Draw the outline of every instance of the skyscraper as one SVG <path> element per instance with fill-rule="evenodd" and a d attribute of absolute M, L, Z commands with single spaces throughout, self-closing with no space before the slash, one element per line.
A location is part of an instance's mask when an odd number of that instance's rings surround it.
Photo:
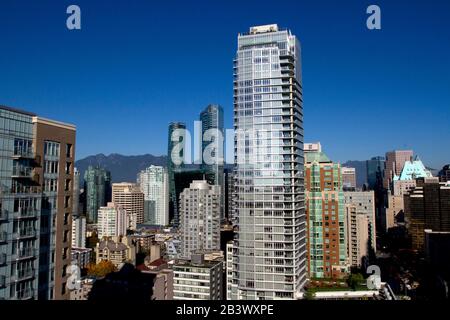
<path fill-rule="evenodd" d="M 306 262 L 303 163 L 303 123 L 301 61 L 300 43 L 289 30 L 280 30 L 277 25 L 250 27 L 249 33 L 238 34 L 238 45 L 234 66 L 234 117 L 235 139 L 235 207 L 237 230 L 234 245 L 232 298 L 237 299 L 295 299 L 297 294 L 304 286 L 306 279 Z"/>
<path fill-rule="evenodd" d="M 169 224 L 169 187 L 167 171 L 162 167 L 153 165 L 138 173 L 138 182 L 141 191 L 144 195 L 145 207 L 146 211 L 144 214 L 144 222 L 155 225 L 165 226 Z"/>
<path fill-rule="evenodd" d="M 180 223 L 182 246 L 182 256 L 186 259 L 190 259 L 193 252 L 197 251 L 212 250 L 220 250 L 220 186 L 210 185 L 204 180 L 194 180 L 188 188 L 184 189 L 180 196 Z"/>
<path fill-rule="evenodd" d="M 178 206 L 178 200 L 176 196 L 175 182 L 174 171 L 184 168 L 184 162 L 178 160 L 184 159 L 184 149 L 186 145 L 186 140 L 185 133 L 186 127 L 185 123 L 179 122 L 173 122 L 169 124 L 168 137 L 168 164 L 167 162 L 169 185 L 169 216 L 170 222 L 173 226 L 177 227 L 179 223 Z"/>
<path fill-rule="evenodd" d="M 308 266 L 309 276 L 313 278 L 341 278 L 348 272 L 347 257 L 347 249 L 346 244 L 344 195 L 343 191 L 341 169 L 340 165 L 331 161 L 323 152 L 313 152 L 307 151 L 305 154 L 305 179 L 306 201 L 306 212 L 308 239 L 307 241 L 308 255 Z"/>
<path fill-rule="evenodd" d="M 113 183 L 112 188 L 112 202 L 117 205 L 122 207 L 127 213 L 129 217 L 129 228 L 134 231 L 137 227 L 137 224 L 142 224 L 144 221 L 144 195 L 137 184 L 133 183 L 121 182 L 123 183 Z"/>
<path fill-rule="evenodd" d="M 209 173 L 214 175 L 214 184 L 221 186 L 221 214 L 220 218 L 222 222 L 225 218 L 224 207 L 225 207 L 224 200 L 225 202 L 224 189 L 224 129 L 223 110 L 221 106 L 210 104 L 200 114 L 200 120 L 202 124 L 202 159 L 203 159 L 201 167 L 205 173 Z"/>
<path fill-rule="evenodd" d="M 12 300 L 33 299 L 67 299 L 66 281 L 68 276 L 65 271 L 70 262 L 70 241 L 73 189 L 73 167 L 75 156 L 75 126 L 39 117 L 35 114 L 7 107 L 0 106 L 0 131 L 2 146 L 0 154 L 1 169 L 0 174 L 1 187 L 0 192 L 0 299 Z"/>
<path fill-rule="evenodd" d="M 72 218 L 72 242 L 71 244 L 72 248 L 85 248 L 86 246 L 86 234 L 87 230 L 86 225 L 86 217 L 81 215 L 73 215 Z"/>
<path fill-rule="evenodd" d="M 395 175 L 399 175 L 403 168 L 405 162 L 411 160 L 413 156 L 413 150 L 396 150 L 395 151 L 387 152 L 386 155 L 385 165 L 384 186 L 385 189 L 390 189 L 393 178 Z"/>
<path fill-rule="evenodd" d="M 377 185 L 378 181 L 383 181 L 384 177 L 385 157 L 376 156 L 378 157 L 373 157 L 369 160 L 366 161 L 367 179 L 368 188 L 371 190 L 375 190 L 375 189 Z"/>
<path fill-rule="evenodd" d="M 345 205 L 349 205 L 353 206 L 356 210 L 356 214 L 365 216 L 368 224 L 367 228 L 367 238 L 369 242 L 366 245 L 368 254 L 370 252 L 375 253 L 376 249 L 376 227 L 375 204 L 375 196 L 374 191 L 349 191 L 344 193 L 344 201 Z"/>
<path fill-rule="evenodd" d="M 97 167 L 89 166 L 84 174 L 84 190 L 86 201 L 86 214 L 88 223 L 97 223 L 97 216 L 98 210 L 101 206 L 105 206 L 107 202 L 111 201 L 111 176 L 110 172 L 98 166 Z"/>
<path fill-rule="evenodd" d="M 450 183 L 440 183 L 438 178 L 421 178 L 417 180 L 417 186 L 404 196 L 405 216 L 407 229 L 412 241 L 412 249 L 424 252 L 425 236 L 425 229 L 430 229 L 436 232 L 450 232 Z"/>
<path fill-rule="evenodd" d="M 356 189 L 356 170 L 355 168 L 347 167 L 341 167 L 342 180 L 343 186 L 344 191 L 355 191 Z"/>

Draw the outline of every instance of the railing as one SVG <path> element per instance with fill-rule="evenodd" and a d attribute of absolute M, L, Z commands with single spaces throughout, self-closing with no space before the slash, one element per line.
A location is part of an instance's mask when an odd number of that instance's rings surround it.
<path fill-rule="evenodd" d="M 36 217 L 37 213 L 37 211 L 35 208 L 29 207 L 21 207 L 23 208 L 19 208 L 19 209 L 15 214 L 16 217 L 19 218 L 31 218 Z"/>
<path fill-rule="evenodd" d="M 16 255 L 16 258 L 17 260 L 22 259 L 30 258 L 34 257 L 35 253 L 35 249 L 31 247 L 29 248 L 23 248 L 19 249 Z"/>
<path fill-rule="evenodd" d="M 31 177 L 33 172 L 33 168 L 32 167 L 20 166 L 14 166 L 12 176 L 15 177 Z"/>
<path fill-rule="evenodd" d="M 15 274 L 14 279 L 16 281 L 20 281 L 25 280 L 34 276 L 34 270 L 30 268 L 31 269 L 17 270 L 16 276 Z"/>
<path fill-rule="evenodd" d="M 0 210 L 0 221 L 7 220 L 8 218 L 8 211 L 6 210 Z"/>
<path fill-rule="evenodd" d="M 16 238 L 20 238 L 33 237 L 37 234 L 36 233 L 33 227 L 28 227 L 24 229 L 22 229 L 17 233 L 14 234 L 15 239 Z"/>
<path fill-rule="evenodd" d="M 6 263 L 6 261 L 7 257 L 5 253 L 1 253 L 0 256 L 0 266 L 5 265 Z"/>
<path fill-rule="evenodd" d="M 34 154 L 33 151 L 25 148 L 15 147 L 13 152 L 13 156 L 16 157 L 30 158 L 34 158 Z"/>
<path fill-rule="evenodd" d="M 34 293 L 32 289 L 31 288 L 27 288 L 22 290 L 16 291 L 15 297 L 14 295 L 13 299 L 16 300 L 25 300 L 33 298 Z"/>
<path fill-rule="evenodd" d="M 7 242 L 7 233 L 5 232 L 0 232 L 0 243 Z"/>

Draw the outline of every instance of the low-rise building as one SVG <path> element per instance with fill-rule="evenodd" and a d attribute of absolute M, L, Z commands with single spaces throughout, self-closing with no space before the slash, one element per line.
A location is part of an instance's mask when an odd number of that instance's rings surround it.
<path fill-rule="evenodd" d="M 128 262 L 134 265 L 136 262 L 136 245 L 132 242 L 130 237 L 114 237 L 111 239 L 106 239 L 99 242 L 96 247 L 96 262 L 98 263 L 103 260 L 109 260 L 117 267 L 123 263 Z"/>
<path fill-rule="evenodd" d="M 223 262 L 214 260 L 210 261 L 204 261 L 204 255 L 195 253 L 191 255 L 191 260 L 180 260 L 175 263 L 173 267 L 174 275 L 174 300 L 222 300 Z"/>

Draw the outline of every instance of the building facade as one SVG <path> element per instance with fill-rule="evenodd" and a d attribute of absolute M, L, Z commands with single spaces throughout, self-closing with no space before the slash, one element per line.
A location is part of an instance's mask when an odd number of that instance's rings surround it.
<path fill-rule="evenodd" d="M 169 223 L 169 187 L 168 174 L 164 167 L 156 166 L 150 166 L 138 174 L 138 182 L 141 191 L 144 195 L 145 207 L 144 222 L 152 225 L 167 226 Z"/>
<path fill-rule="evenodd" d="M 79 215 L 77 216 L 72 216 L 72 247 L 85 248 L 86 246 L 86 234 L 87 230 L 86 217 L 84 216 Z"/>
<path fill-rule="evenodd" d="M 98 221 L 97 226 L 98 238 L 102 240 L 105 237 L 114 237 L 125 236 L 130 225 L 130 219 L 129 214 L 123 207 L 112 202 L 108 202 L 107 206 L 100 207 L 98 214 Z"/>
<path fill-rule="evenodd" d="M 123 183 L 113 183 L 112 188 L 112 202 L 117 205 L 122 207 L 127 213 L 130 220 L 129 227 L 132 231 L 136 229 L 138 224 L 144 223 L 144 194 L 142 193 L 140 188 L 137 184 L 133 183 L 121 182 Z"/>
<path fill-rule="evenodd" d="M 306 247 L 303 168 L 303 118 L 301 60 L 300 41 L 288 30 L 280 30 L 277 25 L 252 26 L 248 33 L 239 34 L 237 51 L 234 63 L 234 118 L 235 140 L 235 218 L 237 229 L 234 243 L 233 274 L 233 299 L 295 299 L 306 283 Z"/>
<path fill-rule="evenodd" d="M 70 260 L 73 184 L 73 165 L 75 157 L 75 126 L 39 117 L 35 114 L 7 107 L 0 106 L 0 130 L 1 140 L 0 162 L 1 166 L 0 177 L 1 184 L 0 195 L 0 299 L 12 300 L 35 299 L 68 299 L 66 268 L 70 264 Z"/>
<path fill-rule="evenodd" d="M 345 167 L 341 167 L 342 180 L 343 188 L 344 191 L 355 191 L 356 189 L 356 170 L 355 168 Z"/>
<path fill-rule="evenodd" d="M 214 185 L 210 185 L 204 180 L 194 180 L 189 187 L 184 190 L 180 196 L 180 227 L 183 258 L 190 259 L 192 252 L 199 250 L 220 250 L 220 186 Z"/>
<path fill-rule="evenodd" d="M 111 176 L 110 172 L 100 167 L 89 166 L 84 174 L 84 189 L 86 205 L 86 214 L 88 223 L 97 223 L 97 216 L 98 210 L 101 206 L 105 206 L 111 199 Z"/>
<path fill-rule="evenodd" d="M 413 150 L 394 150 L 396 151 L 387 152 L 385 159 L 385 171 L 384 180 L 383 184 L 385 189 L 391 189 L 391 184 L 395 175 L 400 175 L 400 171 L 401 172 L 406 161 L 410 161 L 413 156 Z"/>
<path fill-rule="evenodd" d="M 174 293 L 173 300 L 223 300 L 222 285 L 223 261 L 205 261 L 203 255 L 199 254 L 194 254 L 191 260 L 181 260 L 174 264 L 173 268 L 174 276 Z"/>
<path fill-rule="evenodd" d="M 308 233 L 307 244 L 307 269 L 311 278 L 342 278 L 348 271 L 345 219 L 344 194 L 342 184 L 341 168 L 338 163 L 334 163 L 322 152 L 308 152 L 305 152 L 305 178 L 307 229 Z"/>
<path fill-rule="evenodd" d="M 219 185 L 223 191 L 225 186 L 224 177 L 224 127 L 223 108 L 219 105 L 209 104 L 200 114 L 200 119 L 202 126 L 202 161 L 201 168 L 206 173 L 212 174 L 214 178 L 214 185 Z M 221 194 L 221 221 L 225 220 L 225 198 L 224 191 Z"/>
<path fill-rule="evenodd" d="M 347 205 L 352 205 L 356 207 L 356 213 L 365 216 L 368 223 L 368 228 L 367 226 L 368 233 L 367 238 L 369 239 L 369 243 L 367 245 L 368 250 L 376 251 L 376 227 L 375 204 L 375 195 L 373 191 L 355 191 L 351 192 L 344 192 L 344 203 Z"/>
<path fill-rule="evenodd" d="M 369 235 L 369 222 L 366 215 L 358 213 L 358 207 L 354 204 L 345 204 L 346 216 L 346 229 L 347 233 L 346 238 L 348 259 L 351 266 L 361 268 L 365 262 L 368 257 L 369 253 L 369 246 L 370 242 Z"/>
<path fill-rule="evenodd" d="M 450 232 L 450 183 L 439 183 L 438 178 L 423 178 L 418 180 L 416 188 L 404 196 L 405 216 L 406 224 L 408 232 L 411 235 L 412 249 L 424 252 L 425 236 L 425 229 L 430 229 L 436 232 Z"/>
<path fill-rule="evenodd" d="M 168 135 L 168 161 L 167 165 L 169 184 L 169 219 L 171 224 L 176 227 L 179 225 L 178 204 L 178 199 L 176 195 L 176 191 L 175 176 L 174 172 L 183 168 L 185 164 L 184 161 L 176 161 L 184 158 L 185 154 L 184 150 L 186 145 L 186 124 L 181 122 L 173 122 L 169 124 Z"/>

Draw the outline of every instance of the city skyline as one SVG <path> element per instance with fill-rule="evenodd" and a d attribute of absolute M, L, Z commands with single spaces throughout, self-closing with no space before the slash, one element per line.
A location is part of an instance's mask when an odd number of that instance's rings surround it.
<path fill-rule="evenodd" d="M 330 1 L 289 3 L 295 10 L 288 12 L 275 8 L 271 10 L 257 10 L 257 19 L 248 16 L 255 4 L 252 0 L 244 3 L 233 24 L 223 23 L 234 3 L 202 4 L 210 12 L 223 12 L 223 18 L 213 14 L 200 23 L 195 20 L 200 3 L 161 5 L 152 6 L 138 1 L 101 5 L 78 1 L 83 14 L 82 31 L 72 33 L 65 28 L 66 3 L 56 4 L 45 1 L 25 6 L 19 1 L 11 2 L 5 1 L 0 12 L 0 35 L 8 45 L 9 50 L 0 52 L 0 67 L 4 76 L 0 82 L 0 104 L 29 110 L 50 118 L 77 124 L 77 160 L 96 153 L 144 154 L 165 155 L 168 123 L 172 121 L 184 121 L 191 130 L 198 113 L 209 104 L 221 104 L 224 109 L 225 128 L 232 128 L 232 109 L 231 62 L 236 48 L 233 40 L 239 32 L 253 25 L 276 23 L 283 28 L 289 28 L 302 39 L 304 67 L 303 74 L 305 90 L 305 141 L 320 141 L 327 146 L 327 152 L 334 161 L 343 163 L 347 160 L 366 160 L 394 149 L 413 149 L 430 168 L 441 169 L 450 157 L 448 149 L 433 147 L 432 141 L 450 137 L 450 130 L 445 121 L 449 115 L 448 76 L 450 72 L 448 30 L 445 26 L 449 3 L 437 1 L 432 4 L 377 1 L 382 11 L 383 30 L 370 31 L 365 28 L 365 4 L 353 0 L 344 9 Z M 162 86 L 173 76 L 177 77 L 174 95 Z M 173 20 L 165 22 L 156 13 L 172 13 Z M 119 119 L 122 129 L 110 125 Z M 340 16 L 342 23 L 332 24 Z M 158 61 L 171 61 L 159 66 Z M 321 116 L 329 113 L 329 120 Z"/>

